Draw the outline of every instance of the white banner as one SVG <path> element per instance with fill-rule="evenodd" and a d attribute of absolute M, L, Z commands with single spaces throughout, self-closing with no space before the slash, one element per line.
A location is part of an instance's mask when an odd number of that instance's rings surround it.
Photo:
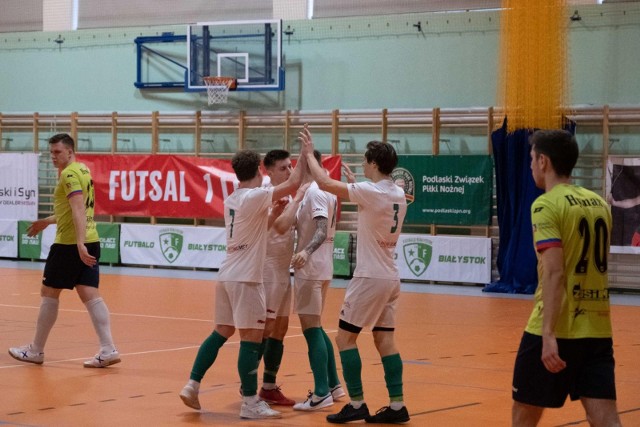
<path fill-rule="evenodd" d="M 12 221 L 0 220 L 0 257 L 17 258 L 18 254 L 18 228 L 17 221 Z"/>
<path fill-rule="evenodd" d="M 396 247 L 396 262 L 399 269 L 401 279 L 414 280 L 425 280 L 487 284 L 491 281 L 491 239 L 480 237 L 452 237 L 411 234 L 401 234 Z"/>
<path fill-rule="evenodd" d="M 607 162 L 606 187 L 606 198 L 611 207 L 612 218 L 613 222 L 610 241 L 611 246 L 610 253 L 640 254 L 640 158 L 610 156 Z"/>
<path fill-rule="evenodd" d="M 180 267 L 219 268 L 226 255 L 225 229 L 210 227 L 191 227 L 158 225 L 121 224 L 120 244 L 121 262 L 127 264 L 147 265 Z"/>
<path fill-rule="evenodd" d="M 0 219 L 10 219 L 33 220 L 37 219 L 38 203 L 38 154 L 34 153 L 0 153 Z"/>

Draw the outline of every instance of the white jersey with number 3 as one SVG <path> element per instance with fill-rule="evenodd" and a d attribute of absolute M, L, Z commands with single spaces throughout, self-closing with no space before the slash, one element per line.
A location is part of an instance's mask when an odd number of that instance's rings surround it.
<path fill-rule="evenodd" d="M 358 204 L 357 249 L 357 264 L 353 276 L 358 277 L 389 279 L 399 279 L 399 274 L 394 258 L 395 249 L 406 213 L 407 207 L 404 191 L 390 180 L 386 179 L 376 183 L 370 182 L 348 183 L 349 199 Z"/>
<path fill-rule="evenodd" d="M 238 188 L 224 202 L 224 211 L 226 234 L 226 256 L 219 270 L 218 280 L 223 281 L 248 282 L 261 283 L 263 279 L 263 266 L 266 254 L 268 214 L 272 201 L 273 188 Z"/>

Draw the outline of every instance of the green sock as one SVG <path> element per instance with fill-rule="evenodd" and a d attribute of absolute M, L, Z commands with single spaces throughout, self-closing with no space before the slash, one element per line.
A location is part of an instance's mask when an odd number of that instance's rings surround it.
<path fill-rule="evenodd" d="M 276 383 L 276 377 L 282 361 L 283 353 L 283 341 L 272 338 L 267 338 L 264 353 L 264 362 L 263 383 Z"/>
<path fill-rule="evenodd" d="M 328 384 L 330 389 L 341 383 L 340 382 L 337 372 L 337 369 L 335 357 L 334 350 L 332 343 L 325 331 L 321 328 L 323 336 L 327 350 L 328 360 L 327 366 L 328 372 Z"/>
<path fill-rule="evenodd" d="M 201 344 L 199 349 L 191 371 L 190 379 L 200 382 L 209 368 L 211 367 L 217 357 L 219 350 L 227 340 L 227 339 L 215 331 Z"/>
<path fill-rule="evenodd" d="M 263 338 L 263 339 L 258 350 L 258 365 L 259 365 L 264 355 L 266 346 L 267 339 L 265 338 Z"/>
<path fill-rule="evenodd" d="M 356 348 L 345 350 L 340 352 L 340 356 L 343 370 L 343 375 L 346 383 L 349 396 L 351 400 L 364 400 L 363 393 L 363 389 L 361 377 L 362 364 L 358 349 Z"/>
<path fill-rule="evenodd" d="M 237 365 L 241 383 L 241 387 L 243 396 L 253 396 L 257 394 L 257 373 L 259 360 L 258 359 L 260 343 L 248 341 L 241 341 L 240 346 L 238 360 L 238 365 Z"/>
<path fill-rule="evenodd" d="M 313 327 L 305 330 L 303 332 L 308 345 L 308 352 L 310 364 L 314 379 L 314 394 L 317 396 L 324 396 L 329 393 L 327 366 L 328 362 L 327 348 L 322 333 L 321 328 L 317 327 Z"/>
<path fill-rule="evenodd" d="M 385 374 L 385 380 L 389 395 L 391 401 L 403 401 L 403 366 L 401 358 L 399 354 L 394 354 L 381 358 Z"/>

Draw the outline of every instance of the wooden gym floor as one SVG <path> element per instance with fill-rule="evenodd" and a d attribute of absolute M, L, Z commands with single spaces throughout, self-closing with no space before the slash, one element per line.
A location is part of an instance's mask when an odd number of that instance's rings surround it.
<path fill-rule="evenodd" d="M 75 292 L 63 292 L 58 320 L 50 336 L 44 365 L 21 364 L 7 355 L 7 347 L 25 344 L 32 340 L 38 308 L 42 263 L 0 261 L 0 425 L 21 426 L 142 426 L 232 425 L 307 426 L 326 425 L 325 416 L 341 409 L 343 402 L 311 414 L 284 408 L 282 420 L 252 421 L 239 419 L 239 381 L 236 368 L 238 345 L 237 333 L 221 350 L 217 361 L 203 380 L 200 397 L 203 411 L 195 411 L 184 406 L 177 395 L 188 378 L 198 346 L 213 328 L 213 273 L 115 268 L 102 268 L 101 292 L 111 311 L 113 334 L 123 362 L 106 369 L 84 369 L 81 362 L 97 352 L 97 340 L 87 313 Z M 481 288 L 405 284 L 398 314 L 397 340 L 404 363 L 404 395 L 413 426 L 508 426 L 510 422 L 512 368 L 519 339 L 532 306 L 531 297 L 482 294 Z M 640 425 L 640 295 L 626 295 L 613 298 L 614 343 L 617 366 L 618 408 L 625 426 Z M 296 317 L 292 317 L 278 381 L 288 396 L 302 401 L 312 384 L 305 342 Z M 372 412 L 388 403 L 382 367 L 368 331 L 359 338 L 366 401 Z M 588 425 L 579 402 L 568 402 L 563 409 L 545 411 L 541 426 Z M 335 337 L 337 315 L 344 293 L 344 281 L 337 281 L 330 291 L 322 323 L 331 337 Z"/>

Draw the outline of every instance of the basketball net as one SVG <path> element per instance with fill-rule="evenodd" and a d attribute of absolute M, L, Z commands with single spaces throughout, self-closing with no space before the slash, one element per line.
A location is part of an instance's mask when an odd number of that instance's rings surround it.
<path fill-rule="evenodd" d="M 229 90 L 235 85 L 235 79 L 228 77 L 202 77 L 207 89 L 208 101 L 208 105 L 227 103 Z"/>

